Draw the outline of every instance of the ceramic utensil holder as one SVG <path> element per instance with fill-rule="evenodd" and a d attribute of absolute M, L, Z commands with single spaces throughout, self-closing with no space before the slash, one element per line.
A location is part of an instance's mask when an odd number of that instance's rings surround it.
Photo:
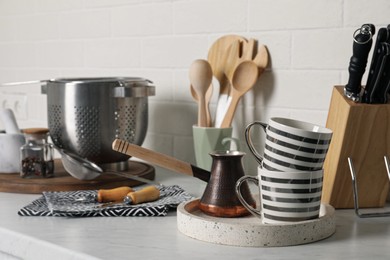
<path fill-rule="evenodd" d="M 383 159 L 385 155 L 390 155 L 390 104 L 380 104 L 376 105 L 370 104 L 355 103 L 347 98 L 343 95 L 343 86 L 335 86 L 333 90 L 326 126 L 333 131 L 333 136 L 324 165 L 324 179 L 322 201 L 330 204 L 336 208 L 354 208 L 353 197 L 352 182 L 348 162 L 348 156 L 353 159 L 356 172 L 356 177 L 360 208 L 375 208 L 384 206 L 389 192 L 389 181 Z"/>

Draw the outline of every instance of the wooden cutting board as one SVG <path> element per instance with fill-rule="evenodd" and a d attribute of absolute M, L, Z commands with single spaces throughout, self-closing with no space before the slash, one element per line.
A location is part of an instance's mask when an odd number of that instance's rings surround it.
<path fill-rule="evenodd" d="M 96 179 L 87 181 L 76 179 L 67 173 L 64 168 L 60 159 L 55 159 L 55 177 L 49 178 L 26 179 L 20 177 L 19 173 L 5 174 L 0 174 L 0 192 L 23 193 L 37 194 L 46 191 L 61 191 L 82 190 L 114 188 L 121 186 L 136 186 L 144 183 L 111 174 L 103 174 Z M 129 161 L 129 168 L 128 173 L 151 180 L 153 180 L 155 176 L 155 170 L 153 166 L 141 162 Z"/>

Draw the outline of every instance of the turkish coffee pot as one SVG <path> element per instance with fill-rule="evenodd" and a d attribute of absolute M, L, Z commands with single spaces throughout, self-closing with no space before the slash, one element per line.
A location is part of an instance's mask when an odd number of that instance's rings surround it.
<path fill-rule="evenodd" d="M 115 139 L 112 145 L 113 150 L 137 158 L 144 160 L 148 162 L 173 171 L 195 177 L 207 182 L 205 190 L 199 202 L 199 209 L 206 214 L 218 217 L 236 217 L 245 216 L 250 214 L 244 206 L 242 205 L 235 192 L 235 186 L 238 179 L 245 175 L 242 164 L 242 157 L 246 154 L 239 151 L 216 151 L 209 154 L 213 158 L 211 172 L 205 170 L 188 163 L 179 160 L 169 156 L 139 146 L 120 139 Z M 255 202 L 249 191 L 248 183 L 244 183 L 241 189 L 242 195 L 251 206 L 255 207 Z"/>
<path fill-rule="evenodd" d="M 236 183 L 241 177 L 245 175 L 242 164 L 242 157 L 246 154 L 239 151 L 216 151 L 210 153 L 212 160 L 211 174 L 210 179 L 200 200 L 199 207 L 200 210 L 209 215 L 220 217 L 236 217 L 248 215 L 249 212 L 246 209 L 241 203 L 236 195 L 231 191 L 234 191 Z M 250 194 L 248 185 L 242 187 L 241 191 L 244 197 L 248 199 L 251 206 L 255 207 L 255 202 Z"/>

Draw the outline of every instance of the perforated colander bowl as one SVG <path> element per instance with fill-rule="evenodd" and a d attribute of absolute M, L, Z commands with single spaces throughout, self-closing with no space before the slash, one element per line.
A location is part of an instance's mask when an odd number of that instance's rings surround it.
<path fill-rule="evenodd" d="M 127 160 L 128 156 L 113 151 L 111 146 L 114 139 L 119 138 L 138 145 L 142 144 L 146 134 L 148 122 L 148 96 L 155 95 L 155 88 L 150 81 L 142 78 L 60 78 L 46 81 L 42 87 L 42 93 L 47 94 L 48 124 L 52 141 L 58 147 L 74 153 L 95 163 L 102 164 L 119 162 Z"/>

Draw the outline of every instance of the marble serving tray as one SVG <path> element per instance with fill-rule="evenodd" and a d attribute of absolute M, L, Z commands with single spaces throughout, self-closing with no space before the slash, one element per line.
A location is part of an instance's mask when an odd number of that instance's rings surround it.
<path fill-rule="evenodd" d="M 187 202 L 182 203 L 178 206 L 177 213 L 177 218 L 178 230 L 188 236 L 203 241 L 219 244 L 247 247 L 266 247 L 289 246 L 310 243 L 324 239 L 332 235 L 336 231 L 335 215 L 335 211 L 332 206 L 325 204 L 321 204 L 320 215 L 319 219 L 283 224 L 262 224 L 261 219 L 251 216 L 236 218 L 222 218 L 209 216 L 200 211 L 198 207 L 199 199 L 195 199 Z"/>

